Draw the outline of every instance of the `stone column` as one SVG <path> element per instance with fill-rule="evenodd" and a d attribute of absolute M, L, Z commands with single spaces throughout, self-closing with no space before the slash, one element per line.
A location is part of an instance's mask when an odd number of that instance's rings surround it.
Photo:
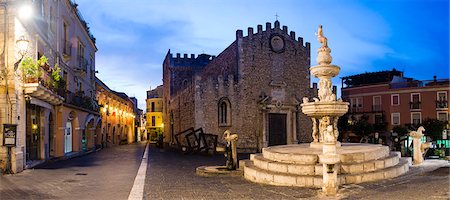
<path fill-rule="evenodd" d="M 333 196 L 337 194 L 338 190 L 339 183 L 337 175 L 339 167 L 338 164 L 340 160 L 339 156 L 336 149 L 336 141 L 334 135 L 333 125 L 328 125 L 326 130 L 324 132 L 323 154 L 320 157 L 320 161 L 323 165 L 323 183 L 322 190 L 325 195 L 329 196 Z"/>

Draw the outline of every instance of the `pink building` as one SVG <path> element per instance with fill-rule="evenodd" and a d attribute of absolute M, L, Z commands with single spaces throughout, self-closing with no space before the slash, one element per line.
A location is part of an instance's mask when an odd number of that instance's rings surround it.
<path fill-rule="evenodd" d="M 405 126 L 421 124 L 423 120 L 428 118 L 437 119 L 448 122 L 449 118 L 448 100 L 450 91 L 449 86 L 449 79 L 442 79 L 424 80 L 420 81 L 404 77 L 403 72 L 394 70 L 360 74 L 342 78 L 342 99 L 351 103 L 348 115 L 350 119 L 358 119 L 365 115 L 368 119 L 368 122 L 377 125 L 384 125 L 387 132 L 391 131 L 394 126 L 401 125 Z"/>

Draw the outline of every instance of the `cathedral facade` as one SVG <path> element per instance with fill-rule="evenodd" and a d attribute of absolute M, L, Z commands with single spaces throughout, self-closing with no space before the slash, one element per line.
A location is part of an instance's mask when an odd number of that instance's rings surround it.
<path fill-rule="evenodd" d="M 301 98 L 310 96 L 310 79 L 309 75 L 310 59 L 310 45 L 307 41 L 304 45 L 302 37 L 296 38 L 294 31 L 288 32 L 287 26 L 280 27 L 279 21 L 275 21 L 274 26 L 267 22 L 264 31 L 262 25 L 258 25 L 256 30 L 249 28 L 246 36 L 241 29 L 236 31 L 236 40 L 232 43 L 216 57 L 205 54 L 188 56 L 174 55 L 168 52 L 163 63 L 163 80 L 164 90 L 163 95 L 164 107 L 163 111 L 165 128 L 165 142 L 173 142 L 175 134 L 192 127 L 196 129 L 203 128 L 204 132 L 218 135 L 219 143 L 225 143 L 222 137 L 223 131 L 228 130 L 239 135 L 238 146 L 238 152 L 251 152 L 260 151 L 263 147 L 286 144 L 294 144 L 311 141 L 311 121 L 300 111 Z"/>

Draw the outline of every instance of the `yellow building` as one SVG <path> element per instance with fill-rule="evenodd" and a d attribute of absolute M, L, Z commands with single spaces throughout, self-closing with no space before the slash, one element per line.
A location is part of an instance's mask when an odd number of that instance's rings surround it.
<path fill-rule="evenodd" d="M 95 54 L 97 50 L 94 38 L 76 5 L 70 0 L 46 1 L 23 1 L 8 0 L 0 2 L 0 19 L 1 24 L 0 33 L 0 71 L 5 72 L 0 75 L 0 130 L 9 129 L 16 135 L 5 141 L 11 145 L 3 143 L 0 147 L 0 168 L 12 173 L 17 173 L 26 168 L 54 157 L 61 157 L 90 150 L 96 147 L 95 138 L 100 129 L 100 117 L 98 105 L 95 98 L 94 76 L 95 72 Z M 0 134 L 0 141 L 4 141 L 3 134 Z"/>
<path fill-rule="evenodd" d="M 117 92 L 111 89 L 99 79 L 97 77 L 95 81 L 96 85 L 97 97 L 99 103 L 101 116 L 102 116 L 101 120 L 101 131 L 97 138 L 99 143 L 101 143 L 103 147 L 108 147 L 112 145 L 125 144 L 131 143 L 137 141 L 134 132 L 135 128 L 135 124 L 134 103 L 125 93 Z"/>
<path fill-rule="evenodd" d="M 152 140 L 156 140 L 158 132 L 163 133 L 164 126 L 163 121 L 163 107 L 162 90 L 162 86 L 158 86 L 158 87 L 152 90 L 147 91 L 146 108 L 146 123 L 147 135 L 147 139 Z"/>

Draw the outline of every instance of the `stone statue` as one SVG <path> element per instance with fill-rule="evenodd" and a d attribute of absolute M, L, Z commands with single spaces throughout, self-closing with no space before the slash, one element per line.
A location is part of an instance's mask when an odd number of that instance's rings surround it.
<path fill-rule="evenodd" d="M 328 125 L 326 128 L 326 129 L 323 134 L 324 134 L 324 143 L 335 143 L 335 137 L 334 137 L 335 135 L 333 130 L 333 126 L 332 125 Z"/>
<path fill-rule="evenodd" d="M 319 87 L 318 94 L 320 101 L 334 101 L 336 97 L 333 95 L 332 90 L 332 85 L 331 80 L 323 78 L 319 80 Z"/>
<path fill-rule="evenodd" d="M 327 43 L 327 39 L 323 34 L 323 32 L 322 25 L 319 25 L 318 30 L 319 31 L 315 34 L 317 37 L 319 42 L 323 44 L 322 45 L 321 47 L 328 47 Z"/>
<path fill-rule="evenodd" d="M 423 133 L 421 132 L 425 131 L 424 127 L 422 126 L 421 126 L 416 130 L 418 131 L 412 131 L 408 134 L 412 137 L 413 137 L 413 149 L 414 147 L 413 163 L 416 165 L 420 164 L 424 161 L 422 149 L 424 150 L 426 146 L 428 146 L 429 145 L 422 144 L 421 137 L 422 139 Z M 422 146 L 423 145 L 425 146 Z"/>
<path fill-rule="evenodd" d="M 309 102 L 309 98 L 307 97 L 303 97 L 303 103 L 308 103 Z"/>
<path fill-rule="evenodd" d="M 330 117 L 328 116 L 327 116 L 323 117 L 323 118 L 318 121 L 320 121 L 319 126 L 319 140 L 320 142 L 324 142 L 324 133 L 326 130 L 328 125 L 330 125 Z"/>
<path fill-rule="evenodd" d="M 333 126 L 334 130 L 334 137 L 337 139 L 339 135 L 338 126 L 338 119 L 339 119 L 338 117 L 334 117 L 334 122 Z"/>
<path fill-rule="evenodd" d="M 226 142 L 227 140 L 226 155 L 227 159 L 226 163 L 227 169 L 231 170 L 235 170 L 237 167 L 237 157 L 236 144 L 238 139 L 238 135 L 236 134 L 232 134 L 230 130 L 226 130 L 223 135 L 223 136 Z"/>

